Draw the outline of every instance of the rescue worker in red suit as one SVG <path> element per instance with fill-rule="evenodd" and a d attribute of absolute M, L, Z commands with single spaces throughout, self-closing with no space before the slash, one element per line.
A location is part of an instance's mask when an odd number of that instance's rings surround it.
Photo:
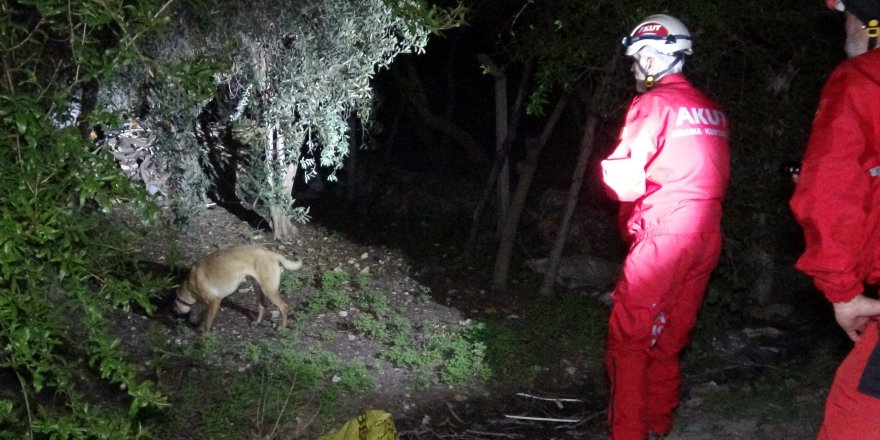
<path fill-rule="evenodd" d="M 826 402 L 825 416 L 817 438 L 822 440 L 880 439 L 880 351 L 877 320 L 880 315 L 880 303 L 866 293 L 866 285 L 876 285 L 880 279 L 880 51 L 874 49 L 880 30 L 880 0 L 828 0 L 828 7 L 846 11 L 846 51 L 849 58 L 832 72 L 823 89 L 805 156 L 790 205 L 805 234 L 805 251 L 795 266 L 812 277 L 815 284 L 833 305 L 836 320 L 856 345 L 838 369 Z"/>
<path fill-rule="evenodd" d="M 685 56 L 692 54 L 691 37 L 685 25 L 676 18 L 665 15 L 654 15 L 645 19 L 624 40 L 625 54 L 633 59 L 632 69 L 639 94 L 630 104 L 617 146 L 602 164 L 604 182 L 610 194 L 620 201 L 630 248 L 619 279 L 612 294 L 613 302 L 608 331 L 606 365 L 610 380 L 611 396 L 608 414 L 611 440 L 643 440 L 668 434 L 672 427 L 673 411 L 679 403 L 680 373 L 679 354 L 689 341 L 710 275 L 718 261 L 721 247 L 720 221 L 722 200 L 729 178 L 728 119 L 718 106 L 692 86 L 681 72 Z"/>

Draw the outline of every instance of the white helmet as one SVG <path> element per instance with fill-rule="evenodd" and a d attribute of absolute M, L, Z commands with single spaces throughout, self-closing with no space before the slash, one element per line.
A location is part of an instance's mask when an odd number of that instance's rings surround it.
<path fill-rule="evenodd" d="M 633 30 L 622 42 L 627 56 L 633 56 L 643 47 L 650 46 L 659 52 L 671 55 L 681 53 L 688 55 L 693 54 L 691 36 L 685 25 L 678 19 L 668 15 L 658 14 L 648 17 L 639 24 Z"/>
<path fill-rule="evenodd" d="M 839 11 L 843 11 L 845 10 L 845 6 L 842 0 L 826 0 L 826 5 L 831 9 L 832 9 Z"/>
<path fill-rule="evenodd" d="M 875 0 L 826 0 L 826 5 L 830 8 L 839 11 L 849 11 L 869 27 L 877 27 L 880 20 L 880 3 Z M 873 19 L 874 23 L 870 23 Z"/>
<path fill-rule="evenodd" d="M 878 44 L 878 39 L 880 39 L 880 3 L 876 0 L 826 0 L 826 5 L 830 8 L 839 11 L 847 11 L 857 17 L 863 24 L 869 38 L 868 43 L 868 50 L 872 50 L 876 48 Z"/>

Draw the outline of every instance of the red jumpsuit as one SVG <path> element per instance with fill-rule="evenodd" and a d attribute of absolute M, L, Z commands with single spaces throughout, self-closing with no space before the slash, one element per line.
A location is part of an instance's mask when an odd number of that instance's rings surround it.
<path fill-rule="evenodd" d="M 687 343 L 711 273 L 718 261 L 721 245 L 720 223 L 721 203 L 729 178 L 728 120 L 715 104 L 698 91 L 680 73 L 665 76 L 653 89 L 632 100 L 617 148 L 602 164 L 604 181 L 613 196 L 624 203 L 630 249 L 613 295 L 615 301 L 610 316 L 606 361 L 611 387 L 609 418 L 612 440 L 644 440 L 649 432 L 668 433 L 672 426 L 672 412 L 677 405 L 680 385 L 679 354 Z"/>
<path fill-rule="evenodd" d="M 873 50 L 843 62 L 831 75 L 824 86 L 796 189 L 790 204 L 796 218 L 804 229 L 806 249 L 795 266 L 812 277 L 816 285 L 831 302 L 848 302 L 864 290 L 864 284 L 877 284 L 880 277 L 880 154 L 880 50 Z M 852 351 L 839 368 L 827 400 L 825 417 L 819 439 L 880 439 L 880 348 L 877 343 L 877 325 L 875 320 L 868 327 Z"/>

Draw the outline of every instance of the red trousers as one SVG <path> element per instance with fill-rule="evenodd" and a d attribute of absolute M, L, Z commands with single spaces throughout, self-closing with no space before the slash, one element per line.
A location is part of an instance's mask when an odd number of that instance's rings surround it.
<path fill-rule="evenodd" d="M 817 440 L 861 440 L 880 439 L 880 345 L 878 345 L 878 323 L 872 320 L 853 349 L 838 369 L 826 402 L 825 415 Z"/>
<path fill-rule="evenodd" d="M 613 293 L 615 301 L 610 316 L 606 357 L 606 367 L 610 378 L 611 396 L 608 414 L 611 431 L 609 440 L 645 440 L 649 432 L 668 433 L 672 427 L 672 414 L 679 402 L 679 390 L 681 382 L 679 354 L 689 341 L 689 334 L 695 323 L 710 275 L 719 260 L 721 245 L 720 233 L 697 233 L 648 236 L 634 243 L 625 261 L 622 274 Z"/>

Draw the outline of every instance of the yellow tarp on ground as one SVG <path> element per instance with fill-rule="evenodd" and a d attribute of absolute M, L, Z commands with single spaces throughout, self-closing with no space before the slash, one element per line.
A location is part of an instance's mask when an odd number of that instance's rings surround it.
<path fill-rule="evenodd" d="M 328 434 L 322 436 L 317 440 L 397 440 L 397 435 L 393 420 L 390 414 L 384 411 L 378 410 L 369 410 L 364 413 L 349 421 L 339 429 Z"/>

